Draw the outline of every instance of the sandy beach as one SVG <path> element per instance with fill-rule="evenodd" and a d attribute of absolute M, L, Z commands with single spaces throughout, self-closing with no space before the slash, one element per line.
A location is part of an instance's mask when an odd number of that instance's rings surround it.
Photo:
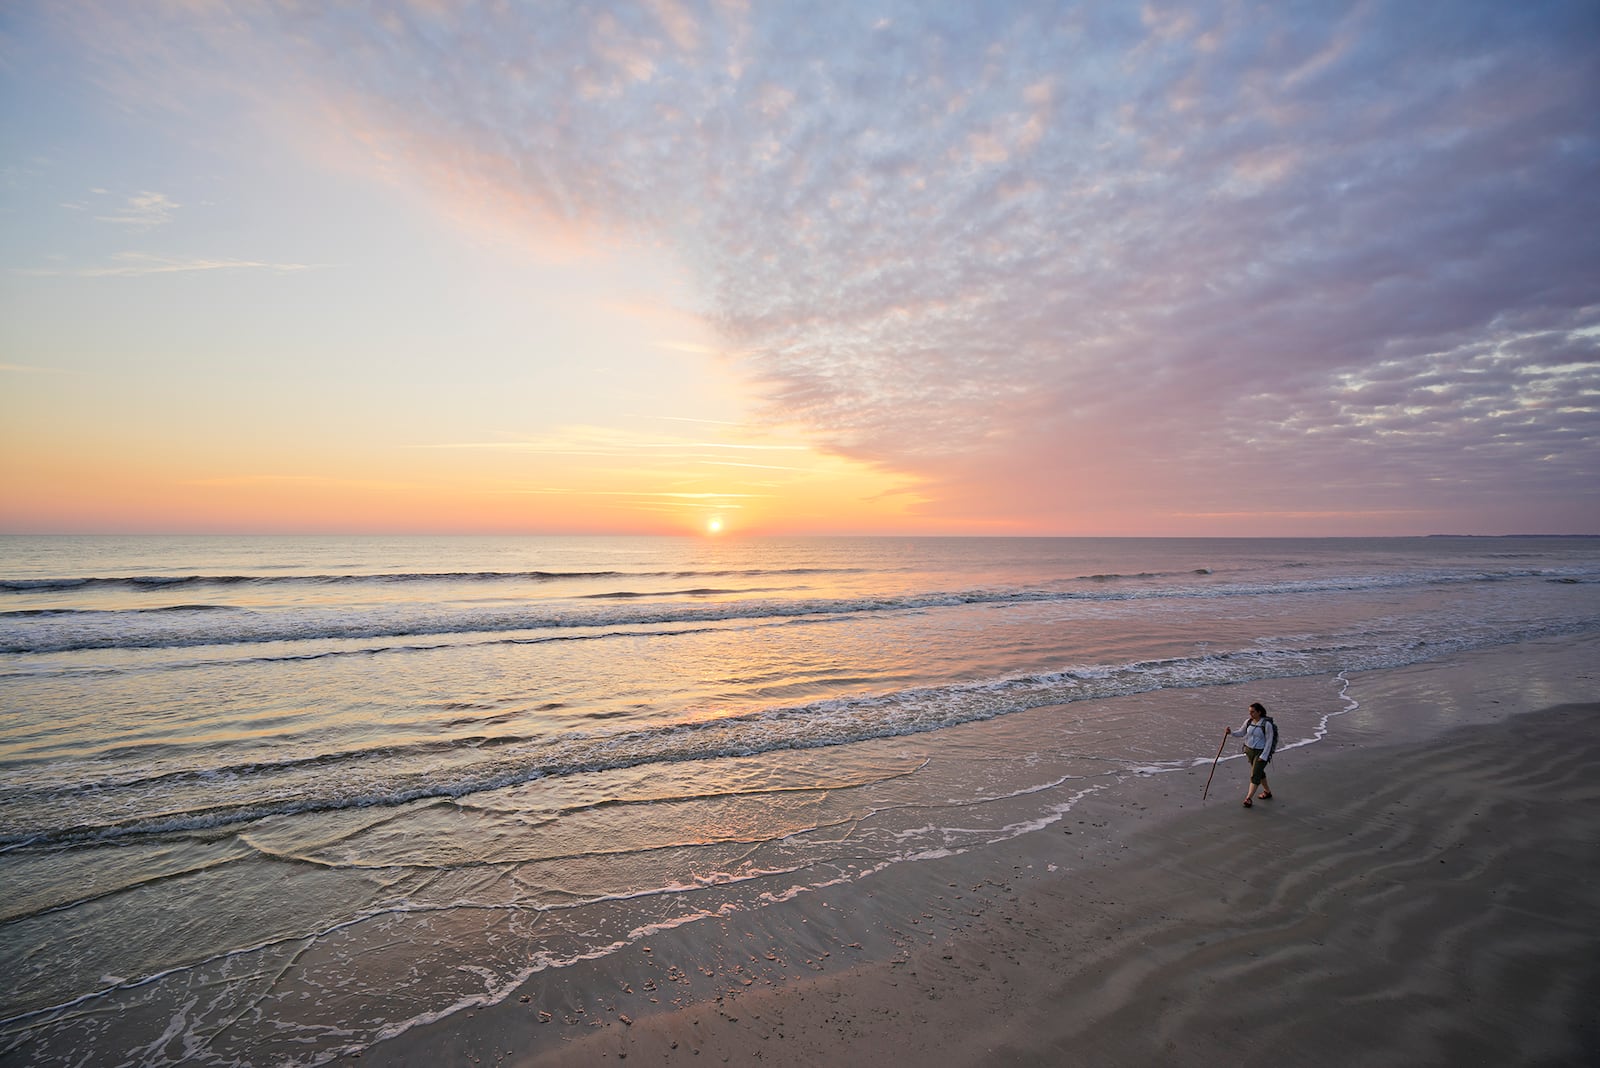
<path fill-rule="evenodd" d="M 798 896 L 765 909 L 668 930 L 593 962 L 537 976 L 507 1002 L 410 1031 L 366 1050 L 363 1064 L 666 1065 L 732 1064 L 1111 1065 L 1581 1064 L 1600 1053 L 1600 703 L 1493 709 L 1489 721 L 1448 728 L 1434 738 L 1371 743 L 1359 734 L 1282 755 L 1273 765 L 1275 797 L 1244 810 L 1242 764 L 1225 762 L 1203 804 L 1205 772 L 1137 778 L 1084 802 L 1068 820 L 995 849 L 894 867 L 874 877 Z"/>

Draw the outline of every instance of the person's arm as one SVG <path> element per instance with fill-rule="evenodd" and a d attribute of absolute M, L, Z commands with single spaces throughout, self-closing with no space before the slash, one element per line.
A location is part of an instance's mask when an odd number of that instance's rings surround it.
<path fill-rule="evenodd" d="M 1275 723 L 1269 719 L 1263 719 L 1262 725 L 1264 732 L 1263 746 L 1261 752 L 1261 759 L 1263 763 L 1268 763 L 1274 754 L 1277 740 Z"/>

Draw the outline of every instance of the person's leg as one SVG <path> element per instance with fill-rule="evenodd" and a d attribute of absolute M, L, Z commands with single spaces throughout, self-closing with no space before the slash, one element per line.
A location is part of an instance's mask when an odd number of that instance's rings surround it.
<path fill-rule="evenodd" d="M 1249 766 L 1249 775 L 1247 781 L 1247 790 L 1243 803 L 1245 807 L 1252 807 L 1252 799 L 1255 793 L 1261 766 L 1259 758 L 1259 751 L 1246 746 L 1245 750 Z"/>
<path fill-rule="evenodd" d="M 1259 797 L 1262 799 L 1268 799 L 1272 797 L 1272 792 L 1265 773 L 1265 764 L 1261 764 L 1261 779 L 1259 785 Z"/>

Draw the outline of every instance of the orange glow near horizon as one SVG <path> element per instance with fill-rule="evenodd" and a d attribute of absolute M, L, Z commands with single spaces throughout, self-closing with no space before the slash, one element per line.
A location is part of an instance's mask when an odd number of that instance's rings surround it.
<path fill-rule="evenodd" d="M 0 439 L 0 481 L 8 488 L 0 507 L 0 530 L 21 533 L 392 533 L 665 534 L 900 533 L 920 527 L 914 510 L 923 501 L 902 478 L 789 442 L 711 442 L 580 429 L 552 439 L 475 446 L 407 447 L 340 455 L 314 448 L 264 451 L 167 447 L 117 447 L 109 441 L 67 443 L 30 453 Z M 757 456 L 756 461 L 730 460 L 723 456 Z"/>

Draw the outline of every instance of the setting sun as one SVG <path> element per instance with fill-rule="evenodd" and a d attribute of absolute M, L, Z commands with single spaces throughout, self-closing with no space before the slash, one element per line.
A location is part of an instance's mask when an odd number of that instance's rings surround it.
<path fill-rule="evenodd" d="M 724 523 L 722 517 L 713 517 L 707 521 L 706 530 L 708 534 L 715 535 L 722 532 Z"/>

